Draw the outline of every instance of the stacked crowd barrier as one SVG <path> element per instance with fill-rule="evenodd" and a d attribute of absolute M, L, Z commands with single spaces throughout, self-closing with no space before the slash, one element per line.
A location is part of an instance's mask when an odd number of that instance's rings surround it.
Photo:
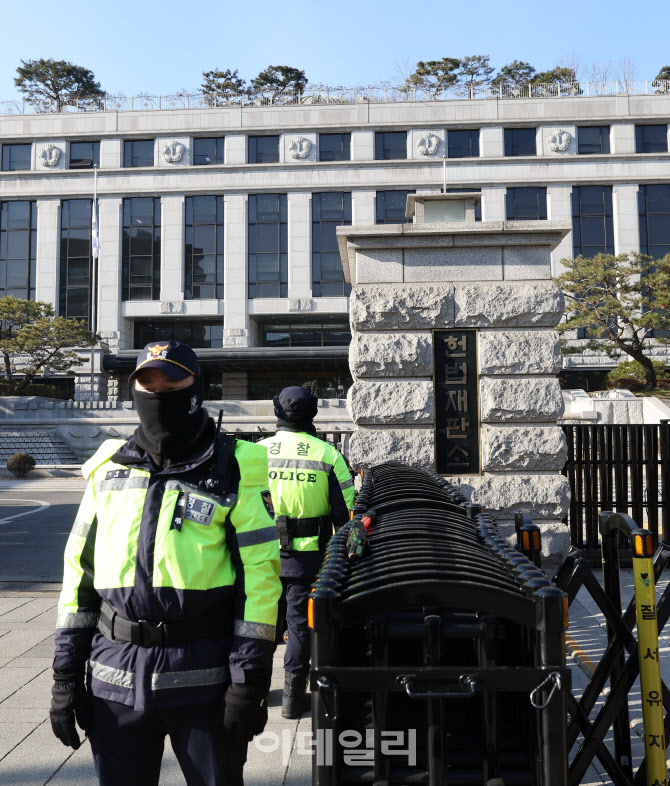
<path fill-rule="evenodd" d="M 421 784 L 539 784 L 563 786 L 566 778 L 566 710 L 564 693 L 570 686 L 564 650 L 565 598 L 537 566 L 500 536 L 491 518 L 476 505 L 470 504 L 440 476 L 398 464 L 385 464 L 366 470 L 351 522 L 333 536 L 309 603 L 313 647 L 311 680 L 315 745 L 313 783 L 317 786 Z M 538 559 L 535 527 L 520 514 L 518 529 L 532 556 Z"/>

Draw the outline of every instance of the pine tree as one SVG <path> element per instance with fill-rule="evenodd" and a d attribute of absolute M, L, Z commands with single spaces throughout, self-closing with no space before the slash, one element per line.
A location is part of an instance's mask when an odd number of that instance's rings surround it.
<path fill-rule="evenodd" d="M 22 65 L 17 68 L 18 75 L 14 80 L 17 87 L 27 98 L 27 100 L 46 111 L 60 111 L 63 107 L 76 101 L 82 106 L 94 103 L 97 99 L 106 96 L 91 70 L 65 61 L 39 59 L 35 60 L 21 61 Z"/>

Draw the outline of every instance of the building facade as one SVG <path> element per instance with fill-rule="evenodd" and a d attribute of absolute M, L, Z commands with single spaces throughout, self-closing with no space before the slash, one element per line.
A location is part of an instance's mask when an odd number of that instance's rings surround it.
<path fill-rule="evenodd" d="M 640 250 L 657 258 L 670 252 L 670 94 L 587 95 L 584 90 L 576 95 L 421 101 L 324 100 L 278 106 L 242 106 L 93 111 L 0 115 L 0 294 L 49 301 L 60 315 L 87 320 L 103 337 L 93 371 L 84 364 L 68 381 L 76 397 L 128 397 L 127 378 L 139 349 L 148 341 L 175 338 L 193 344 L 207 373 L 211 398 L 264 399 L 286 384 L 309 384 L 319 397 L 342 398 L 351 382 L 348 369 L 348 285 L 344 282 L 334 227 L 343 224 L 366 225 L 404 222 L 406 194 L 440 190 L 446 170 L 447 190 L 481 192 L 478 221 L 572 219 L 573 231 L 552 254 L 552 274 L 559 275 L 562 257 Z M 96 167 L 100 252 L 95 272 L 91 246 L 91 215 Z M 591 372 L 613 365 L 608 357 L 570 356 L 571 368 Z M 573 375 L 570 385 L 586 384 Z"/>

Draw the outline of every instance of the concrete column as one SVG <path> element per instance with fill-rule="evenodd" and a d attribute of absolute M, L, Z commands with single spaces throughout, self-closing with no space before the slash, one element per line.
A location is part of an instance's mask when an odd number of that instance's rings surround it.
<path fill-rule="evenodd" d="M 288 210 L 288 298 L 311 298 L 311 205 L 312 199 L 311 194 L 302 192 L 288 192 L 287 196 Z"/>
<path fill-rule="evenodd" d="M 352 161 L 369 161 L 374 160 L 374 148 L 375 140 L 374 131 L 362 130 L 353 130 L 351 133 L 351 145 L 350 149 Z"/>
<path fill-rule="evenodd" d="M 365 190 L 352 190 L 352 224 L 357 225 L 370 225 L 375 223 L 375 206 L 376 192 Z"/>
<path fill-rule="evenodd" d="M 123 167 L 123 140 L 119 139 L 102 139 L 100 143 L 100 167 L 102 170 L 107 169 L 114 169 Z"/>
<path fill-rule="evenodd" d="M 224 235 L 224 335 L 223 342 L 224 346 L 251 346 L 247 305 L 248 274 L 247 261 L 247 234 L 248 194 L 236 194 L 224 196 L 224 214 L 225 218 Z"/>
<path fill-rule="evenodd" d="M 121 273 L 122 199 L 116 197 L 98 196 L 100 249 L 98 263 L 98 299 L 97 320 L 98 330 L 113 351 L 126 344 L 128 337 L 121 341 L 121 324 L 125 322 L 120 315 L 121 291 Z"/>
<path fill-rule="evenodd" d="M 224 138 L 224 162 L 227 164 L 245 164 L 247 161 L 247 138 L 245 134 L 226 134 Z"/>
<path fill-rule="evenodd" d="M 482 189 L 482 222 L 501 221 L 506 221 L 506 188 L 502 186 L 484 186 Z"/>
<path fill-rule="evenodd" d="M 504 129 L 498 125 L 493 127 L 483 127 L 480 132 L 480 157 L 500 157 L 504 156 Z"/>
<path fill-rule="evenodd" d="M 638 184 L 621 184 L 613 186 L 613 218 L 615 255 L 632 251 L 639 251 L 640 243 L 638 209 Z"/>
<path fill-rule="evenodd" d="M 182 194 L 177 196 L 164 196 L 161 201 L 161 286 L 160 297 L 161 301 L 184 301 L 184 241 L 185 227 L 184 222 L 185 198 Z"/>
<path fill-rule="evenodd" d="M 572 187 L 568 185 L 550 185 L 547 189 L 547 208 L 549 220 L 567 220 L 571 221 L 572 217 L 571 195 Z M 552 277 L 558 277 L 564 270 L 560 259 L 573 257 L 572 233 L 568 233 L 551 253 L 551 271 Z"/>
<path fill-rule="evenodd" d="M 36 291 L 35 300 L 48 302 L 54 305 L 57 314 L 58 312 L 58 289 L 60 249 L 59 237 L 60 221 L 60 199 L 43 199 L 37 201 L 37 236 Z"/>
<path fill-rule="evenodd" d="M 613 123 L 611 127 L 611 152 L 614 154 L 622 154 L 635 153 L 635 127 L 633 123 Z"/>

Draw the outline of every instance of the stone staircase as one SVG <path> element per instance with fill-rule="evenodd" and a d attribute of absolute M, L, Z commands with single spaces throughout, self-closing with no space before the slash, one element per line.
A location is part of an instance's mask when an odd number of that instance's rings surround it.
<path fill-rule="evenodd" d="M 43 428 L 35 429 L 11 430 L 10 426 L 0 427 L 0 465 L 5 465 L 9 457 L 16 453 L 27 453 L 35 459 L 37 466 L 50 465 L 78 465 L 82 463 L 56 429 Z"/>

